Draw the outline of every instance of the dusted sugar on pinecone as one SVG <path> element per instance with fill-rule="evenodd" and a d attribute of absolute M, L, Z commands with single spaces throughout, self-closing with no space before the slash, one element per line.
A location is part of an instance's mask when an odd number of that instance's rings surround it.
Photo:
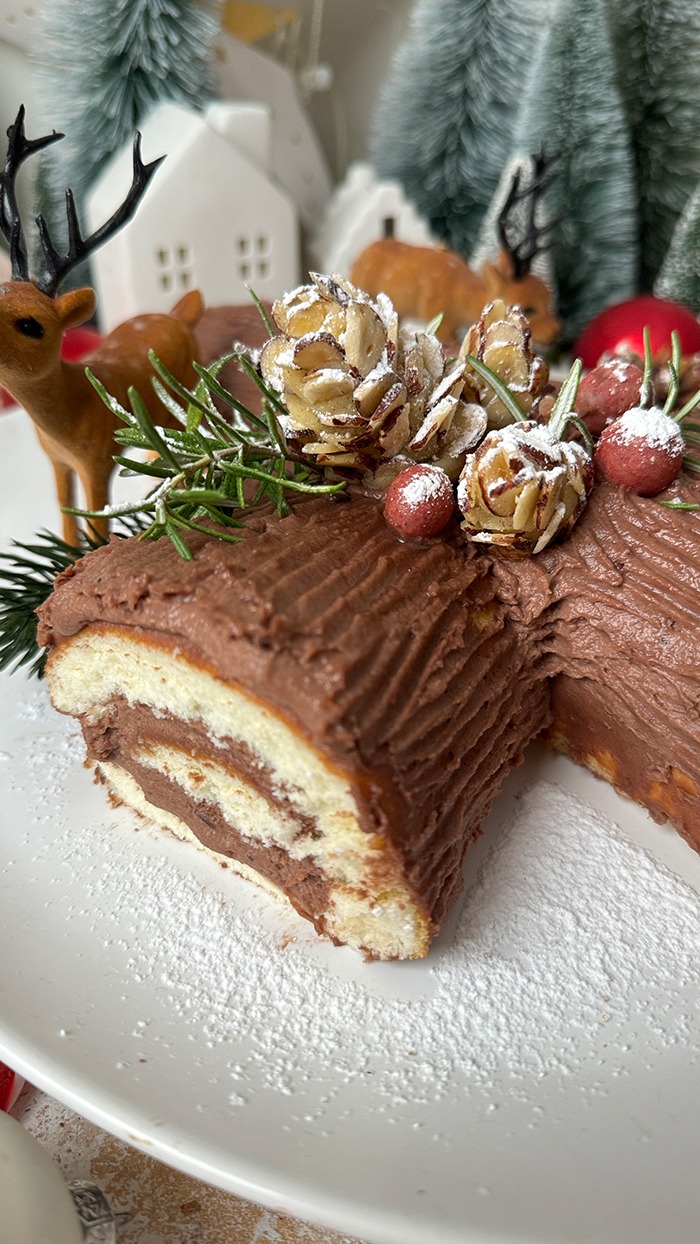
<path fill-rule="evenodd" d="M 281 334 L 268 340 L 259 359 L 262 377 L 279 395 L 287 410 L 279 414 L 279 423 L 291 449 L 315 459 L 318 465 L 336 467 L 368 467 L 374 460 L 395 455 L 404 448 L 409 438 L 407 388 L 392 366 L 397 354 L 398 321 L 387 299 L 372 300 L 345 281 L 315 274 L 311 285 L 301 287 L 273 305 L 272 317 Z"/>
<path fill-rule="evenodd" d="M 593 466 L 588 452 L 578 443 L 560 440 L 549 426 L 523 421 L 489 433 L 467 461 L 458 485 L 457 500 L 464 517 L 462 528 L 471 541 L 488 544 L 513 555 L 539 554 L 554 538 L 570 531 L 583 509 L 593 482 Z"/>
<path fill-rule="evenodd" d="M 434 461 L 456 479 L 469 450 L 474 448 L 486 431 L 486 413 L 465 388 L 466 366 L 459 362 L 447 370 L 441 345 L 431 332 L 409 332 L 399 328 L 398 317 L 389 299 L 381 295 L 374 301 L 343 278 L 312 274 L 312 282 L 273 304 L 272 317 L 280 332 L 266 343 L 259 360 L 262 377 L 280 399 L 284 409 L 278 412 L 279 424 L 292 451 L 313 459 L 318 465 L 364 473 L 371 484 L 378 468 L 400 458 L 396 471 L 408 461 Z"/>
<path fill-rule="evenodd" d="M 524 416 L 530 415 L 536 398 L 542 395 L 549 379 L 549 369 L 544 359 L 532 352 L 531 345 L 531 332 L 529 322 L 517 306 L 509 307 L 499 298 L 485 307 L 478 321 L 466 334 L 458 358 L 466 361 L 466 377 L 475 401 L 479 402 L 486 410 L 489 429 L 499 428 L 511 422 L 512 416 L 495 391 L 469 364 L 468 355 L 476 358 L 505 383 L 517 401 Z"/>

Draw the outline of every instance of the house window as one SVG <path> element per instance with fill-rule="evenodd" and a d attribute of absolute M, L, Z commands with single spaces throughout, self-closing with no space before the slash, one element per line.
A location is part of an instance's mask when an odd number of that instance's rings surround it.
<path fill-rule="evenodd" d="M 270 277 L 272 273 L 271 255 L 272 251 L 272 238 L 268 235 L 261 232 L 251 236 L 238 236 L 235 245 L 238 271 L 241 278 L 244 282 L 264 280 Z"/>
<path fill-rule="evenodd" d="M 196 284 L 193 271 L 193 256 L 191 248 L 184 244 L 179 244 L 173 247 L 158 247 L 155 252 L 155 262 L 158 283 L 161 289 L 172 294 L 191 288 Z"/>

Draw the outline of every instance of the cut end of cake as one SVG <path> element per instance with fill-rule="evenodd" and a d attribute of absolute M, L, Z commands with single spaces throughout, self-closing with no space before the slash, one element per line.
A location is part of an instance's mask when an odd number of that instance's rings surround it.
<path fill-rule="evenodd" d="M 375 500 L 358 492 L 342 506 L 321 498 L 304 502 L 282 518 L 267 510 L 252 521 L 234 544 L 200 532 L 186 536 L 192 559 L 184 560 L 168 540 L 115 539 L 75 563 L 40 611 L 40 640 L 50 649 L 45 670 L 55 708 L 80 720 L 88 756 L 114 797 L 228 862 L 231 868 L 282 894 L 321 934 L 370 958 L 388 960 L 424 957 L 463 888 L 463 863 L 503 780 L 533 734 L 548 723 L 547 688 L 530 650 L 508 627 L 488 565 L 444 540 L 413 546 L 394 539 Z"/>
<path fill-rule="evenodd" d="M 194 842 L 244 877 L 285 898 L 322 933 L 375 959 L 417 958 L 426 955 L 433 931 L 428 914 L 406 880 L 401 858 L 386 833 L 365 829 L 360 789 L 354 779 L 314 748 L 290 722 L 240 687 L 226 683 L 180 650 L 164 647 L 104 625 L 86 628 L 51 654 L 48 673 L 53 702 L 60 711 L 79 718 L 97 772 L 115 798 L 181 838 Z"/>

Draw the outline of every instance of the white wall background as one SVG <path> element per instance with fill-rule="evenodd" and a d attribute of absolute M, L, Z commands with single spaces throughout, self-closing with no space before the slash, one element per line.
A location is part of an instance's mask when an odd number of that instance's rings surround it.
<path fill-rule="evenodd" d="M 377 98 L 389 71 L 393 52 L 407 32 L 414 0 L 325 0 L 320 57 L 333 69 L 334 85 L 329 94 L 319 93 L 310 103 L 310 113 L 315 123 L 335 178 L 340 180 L 350 162 L 366 157 L 368 134 Z M 313 10 L 313 0 L 296 0 L 296 6 L 307 18 Z"/>
<path fill-rule="evenodd" d="M 366 156 L 368 133 L 377 97 L 388 72 L 393 50 L 405 34 L 414 0 L 325 0 L 320 51 L 321 59 L 332 68 L 333 86 L 311 97 L 308 107 L 335 180 L 342 178 L 349 162 Z M 0 124 L 3 134 L 15 116 L 18 104 L 25 102 L 30 120 L 27 127 L 30 136 L 36 132 L 31 125 L 32 104 L 35 94 L 32 72 L 26 50 L 33 42 L 43 6 L 42 1 L 0 0 Z M 302 62 L 308 43 L 315 0 L 291 0 L 304 19 L 300 47 Z M 285 0 L 279 0 L 277 7 L 285 7 Z M 72 0 L 61 0 L 68 6 Z"/>

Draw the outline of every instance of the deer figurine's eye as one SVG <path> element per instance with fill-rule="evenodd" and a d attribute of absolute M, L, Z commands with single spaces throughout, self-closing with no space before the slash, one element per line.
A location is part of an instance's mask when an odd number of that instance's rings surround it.
<path fill-rule="evenodd" d="M 44 329 L 40 322 L 34 317 L 18 318 L 14 323 L 15 328 L 24 335 L 31 338 L 40 339 L 44 337 Z"/>

